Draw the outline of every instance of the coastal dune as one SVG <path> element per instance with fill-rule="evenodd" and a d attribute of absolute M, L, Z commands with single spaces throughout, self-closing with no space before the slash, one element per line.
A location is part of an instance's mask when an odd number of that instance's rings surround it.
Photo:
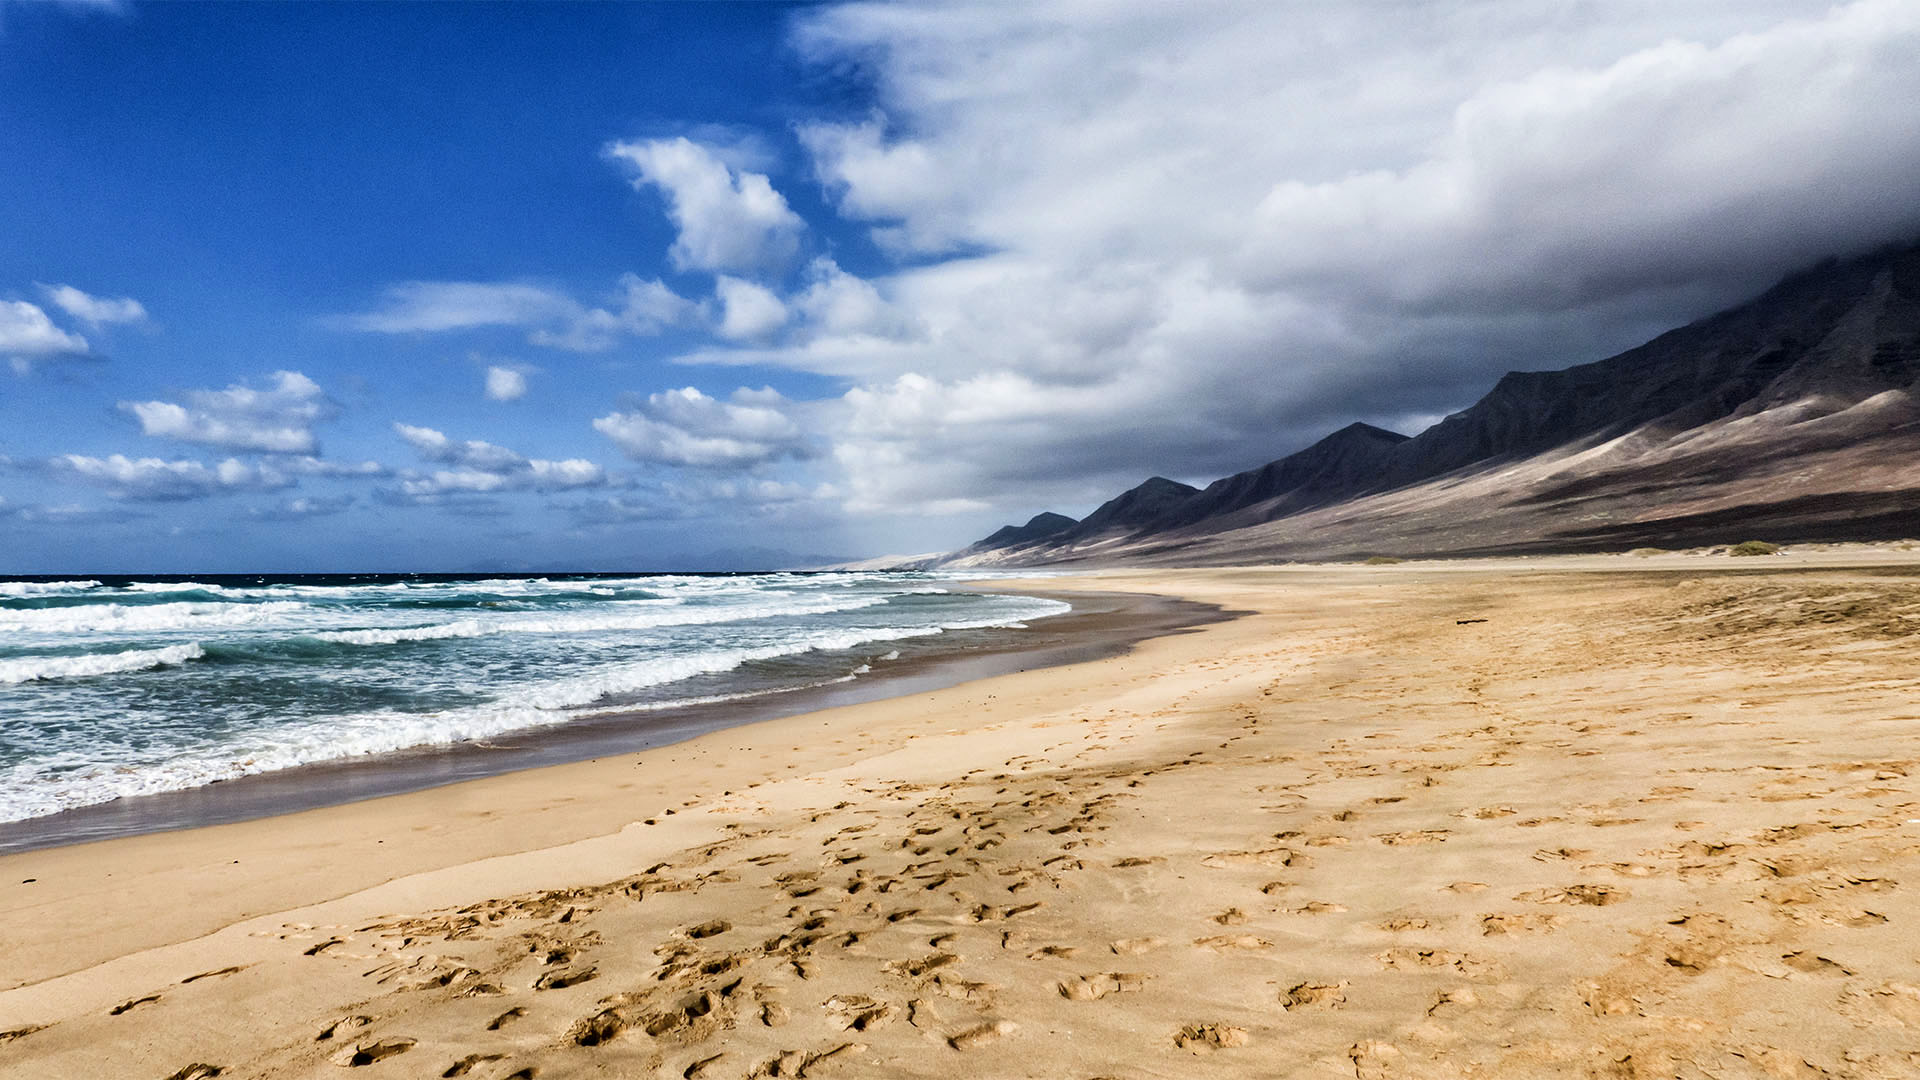
<path fill-rule="evenodd" d="M 1920 1074 L 1920 743 L 1919 558 L 1887 550 L 1747 560 L 1677 555 L 1334 567 L 1121 571 L 1044 582 L 1045 589 L 1160 593 L 1220 605 L 1237 618 L 1139 644 L 1125 655 L 717 732 L 673 747 L 253 822 L 0 857 L 0 1075 L 27 1077 L 896 1077 L 1546 1077 L 1893 1077 Z"/>

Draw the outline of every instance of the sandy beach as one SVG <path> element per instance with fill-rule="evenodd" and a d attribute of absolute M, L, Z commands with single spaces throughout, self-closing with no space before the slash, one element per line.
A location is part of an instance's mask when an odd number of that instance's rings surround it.
<path fill-rule="evenodd" d="M 0 857 L 0 1077 L 152 1077 L 520 1077 L 1896 1077 L 1920 1075 L 1920 654 L 1920 557 L 1866 549 L 1751 559 L 1683 555 L 1109 573 L 1045 581 L 1044 589 L 1153 593 L 1219 605 L 1241 617 L 1141 643 L 1123 655 L 725 729 L 679 744 L 271 818 Z"/>

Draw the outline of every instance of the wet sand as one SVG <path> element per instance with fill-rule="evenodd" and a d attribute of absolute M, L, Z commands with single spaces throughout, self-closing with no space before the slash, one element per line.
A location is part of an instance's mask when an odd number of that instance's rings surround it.
<path fill-rule="evenodd" d="M 1252 613 L 1110 657 L 715 732 L 678 745 L 275 818 L 0 857 L 0 1076 L 379 1076 L 948 1077 L 1914 1076 L 1920 1069 L 1920 652 L 1920 559 L 1883 550 L 1827 559 L 1547 559 L 1423 565 L 1107 573 L 1044 587 L 1159 593 Z"/>

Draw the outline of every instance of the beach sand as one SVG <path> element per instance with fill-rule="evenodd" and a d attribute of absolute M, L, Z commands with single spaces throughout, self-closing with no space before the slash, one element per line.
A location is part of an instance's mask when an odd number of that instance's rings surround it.
<path fill-rule="evenodd" d="M 1865 551 L 1742 560 L 1694 556 L 1105 573 L 1043 585 L 1177 595 L 1248 613 L 1112 657 L 722 731 L 674 746 L 274 818 L 0 857 L 0 1075 L 11 1077 L 951 1077 L 1897 1077 L 1920 1075 L 1920 566 L 1908 552 Z"/>

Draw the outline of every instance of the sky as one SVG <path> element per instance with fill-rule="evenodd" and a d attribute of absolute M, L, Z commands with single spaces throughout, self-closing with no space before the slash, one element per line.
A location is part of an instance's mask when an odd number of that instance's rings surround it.
<path fill-rule="evenodd" d="M 1045 509 L 1077 516 L 1152 474 L 1200 484 L 1291 452 L 1356 419 L 1412 434 L 1474 401 L 1502 373 L 1596 360 L 1747 297 L 1799 267 L 1920 235 L 1920 0 L 1468 3 L 1418 0 L 823 4 L 203 4 L 0 0 L 0 573 L 424 570 L 708 569 L 949 549 Z"/>

